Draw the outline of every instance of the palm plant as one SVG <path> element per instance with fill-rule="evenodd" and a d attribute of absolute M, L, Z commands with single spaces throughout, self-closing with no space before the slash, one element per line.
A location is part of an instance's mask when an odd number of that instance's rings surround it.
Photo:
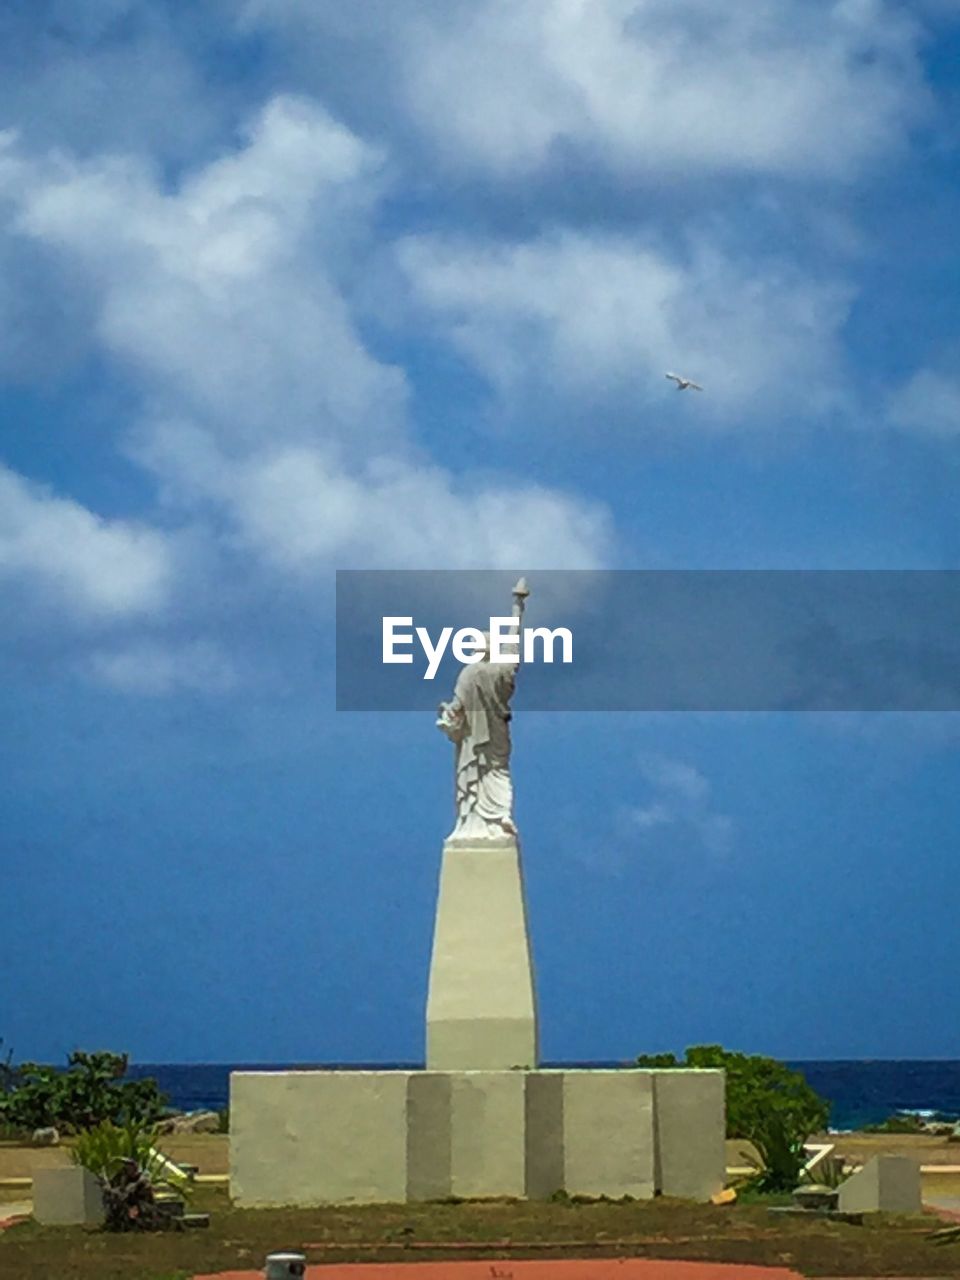
<path fill-rule="evenodd" d="M 104 1199 L 105 1225 L 109 1231 L 160 1230 L 172 1225 L 173 1221 L 158 1199 L 157 1192 L 174 1191 L 180 1196 L 186 1193 L 188 1178 L 174 1179 L 170 1163 L 156 1148 L 158 1133 L 156 1127 L 144 1125 L 128 1116 L 122 1126 L 106 1121 L 80 1134 L 73 1145 L 70 1155 L 75 1163 L 91 1171 L 100 1181 Z"/>

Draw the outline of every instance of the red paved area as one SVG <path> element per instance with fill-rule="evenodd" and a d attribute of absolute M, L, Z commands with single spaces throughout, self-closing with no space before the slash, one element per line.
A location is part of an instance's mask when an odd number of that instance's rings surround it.
<path fill-rule="evenodd" d="M 927 1204 L 923 1207 L 925 1212 L 934 1215 L 947 1222 L 960 1223 L 960 1209 L 937 1204 Z"/>
<path fill-rule="evenodd" d="M 585 1260 L 554 1259 L 550 1260 L 495 1261 L 483 1260 L 460 1261 L 404 1262 L 312 1265 L 307 1268 L 306 1280 L 800 1280 L 799 1273 L 783 1268 L 772 1268 L 749 1265 L 645 1259 L 597 1259 Z M 197 1276 L 194 1280 L 262 1280 L 263 1270 L 222 1272 L 215 1276 Z"/>

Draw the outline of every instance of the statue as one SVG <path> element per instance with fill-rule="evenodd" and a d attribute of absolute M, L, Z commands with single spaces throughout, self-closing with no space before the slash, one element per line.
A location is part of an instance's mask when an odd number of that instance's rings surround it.
<path fill-rule="evenodd" d="M 522 617 L 528 589 L 522 577 L 513 589 L 513 616 L 517 621 L 517 657 L 509 662 L 491 662 L 489 656 L 489 633 L 484 633 L 487 646 L 478 662 L 465 664 L 457 680 L 452 700 L 439 706 L 437 725 L 455 744 L 455 795 L 456 823 L 448 839 L 482 842 L 493 839 L 516 838 L 517 831 L 513 818 L 513 790 L 509 767 L 511 745 L 509 727 L 511 716 L 510 706 L 522 644 Z"/>

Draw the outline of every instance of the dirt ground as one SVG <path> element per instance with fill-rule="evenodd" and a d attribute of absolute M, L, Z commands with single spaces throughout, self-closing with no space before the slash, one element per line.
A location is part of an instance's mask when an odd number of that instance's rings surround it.
<path fill-rule="evenodd" d="M 862 1163 L 876 1155 L 883 1154 L 907 1155 L 917 1159 L 921 1165 L 960 1165 L 960 1143 L 950 1142 L 948 1138 L 923 1135 L 900 1135 L 851 1133 L 820 1135 L 811 1140 L 820 1143 L 833 1143 L 838 1155 L 842 1155 L 851 1163 Z M 746 1166 L 749 1162 L 742 1153 L 751 1151 L 749 1143 L 732 1139 L 727 1141 L 727 1167 Z"/>
<path fill-rule="evenodd" d="M 159 1145 L 164 1154 L 175 1161 L 197 1165 L 201 1174 L 223 1174 L 228 1172 L 229 1150 L 229 1136 L 225 1134 L 186 1134 L 164 1136 Z M 0 1179 L 32 1177 L 34 1169 L 70 1164 L 68 1141 L 56 1148 L 34 1148 L 5 1141 L 0 1143 Z"/>
<path fill-rule="evenodd" d="M 853 1133 L 840 1135 L 827 1135 L 817 1141 L 833 1142 L 838 1152 L 851 1161 L 862 1162 L 877 1154 L 889 1154 L 908 1155 L 927 1165 L 943 1164 L 960 1166 L 960 1142 L 950 1142 L 948 1138 L 923 1135 L 899 1135 Z"/>
<path fill-rule="evenodd" d="M 951 1143 L 945 1138 L 910 1135 L 851 1134 L 847 1135 L 826 1135 L 816 1140 L 835 1143 L 838 1152 L 852 1162 L 860 1163 L 877 1154 L 906 1154 L 927 1165 L 960 1165 L 960 1143 Z M 229 1166 L 229 1137 L 226 1133 L 165 1136 L 160 1145 L 165 1154 L 175 1161 L 197 1165 L 202 1174 L 226 1174 Z M 0 1179 L 31 1177 L 34 1168 L 69 1163 L 67 1147 L 34 1149 L 9 1142 L 0 1142 Z M 742 1154 L 750 1145 L 736 1140 L 727 1142 L 727 1166 L 745 1166 L 748 1162 Z"/>
<path fill-rule="evenodd" d="M 204 1231 L 150 1235 L 118 1235 L 76 1227 L 42 1227 L 29 1221 L 0 1233 L 0 1280 L 173 1280 L 231 1269 L 255 1270 L 269 1251 L 284 1248 L 304 1252 L 311 1263 L 483 1257 L 491 1275 L 510 1271 L 502 1262 L 517 1257 L 596 1257 L 667 1258 L 771 1265 L 794 1269 L 805 1276 L 960 1276 L 960 1245 L 937 1246 L 929 1236 L 941 1224 L 927 1215 L 894 1219 L 882 1214 L 861 1226 L 817 1218 L 801 1219 L 776 1213 L 760 1204 L 711 1207 L 669 1201 L 565 1203 L 487 1202 L 240 1211 L 229 1204 L 225 1188 L 197 1187 L 192 1208 L 211 1212 L 211 1226 Z"/>

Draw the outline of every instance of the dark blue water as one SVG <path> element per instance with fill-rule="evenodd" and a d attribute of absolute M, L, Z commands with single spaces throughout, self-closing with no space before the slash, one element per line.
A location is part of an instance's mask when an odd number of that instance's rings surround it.
<path fill-rule="evenodd" d="M 960 1061 L 888 1061 L 853 1060 L 796 1062 L 789 1065 L 802 1072 L 813 1088 L 831 1103 L 831 1128 L 854 1129 L 882 1121 L 897 1111 L 931 1111 L 960 1119 Z M 174 1107 L 181 1110 L 220 1109 L 227 1105 L 231 1070 L 284 1070 L 311 1069 L 303 1064 L 144 1064 L 130 1067 L 130 1077 L 153 1076 Z M 415 1069 L 423 1063 L 350 1064 L 351 1069 Z M 589 1065 L 613 1067 L 625 1063 L 557 1064 L 553 1066 Z M 339 1064 L 316 1064 L 334 1070 Z"/>

